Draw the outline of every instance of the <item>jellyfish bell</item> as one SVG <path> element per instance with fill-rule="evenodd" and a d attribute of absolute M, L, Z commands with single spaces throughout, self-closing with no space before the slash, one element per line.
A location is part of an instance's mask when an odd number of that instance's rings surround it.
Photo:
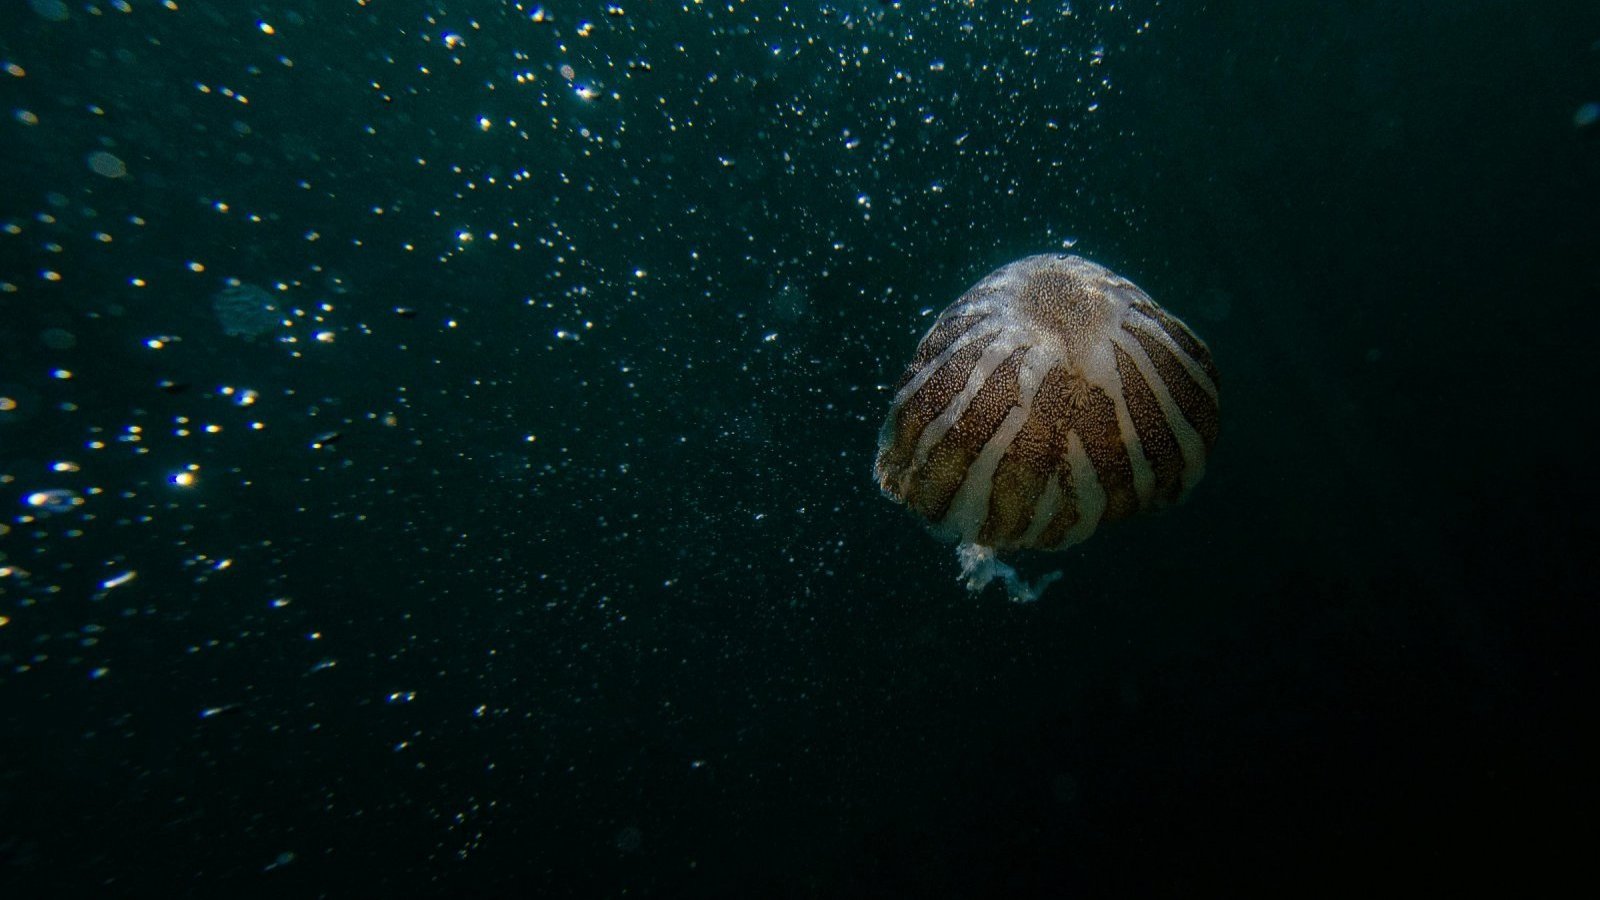
<path fill-rule="evenodd" d="M 1180 502 L 1199 481 L 1219 430 L 1218 375 L 1206 344 L 1131 282 L 1084 257 L 1047 253 L 1017 260 L 986 276 L 941 313 L 923 338 L 899 382 L 880 436 L 874 472 L 882 491 L 924 517 L 937 535 L 956 542 L 963 580 L 974 593 L 999 577 L 1015 602 L 1033 601 L 1061 574 L 1055 571 L 1030 584 L 998 556 L 1005 551 L 1066 549 L 1089 538 L 1099 525 Z"/>

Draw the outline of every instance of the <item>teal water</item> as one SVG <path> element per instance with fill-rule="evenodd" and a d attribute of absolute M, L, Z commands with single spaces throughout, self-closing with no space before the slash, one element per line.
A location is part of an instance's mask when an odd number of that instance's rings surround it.
<path fill-rule="evenodd" d="M 27 0 L 0 7 L 0 886 L 5 895 L 556 896 L 1172 895 L 1349 885 L 1531 885 L 1576 872 L 1588 835 L 1570 824 L 1593 808 L 1594 559 L 1577 526 L 1595 506 L 1586 330 L 1600 287 L 1600 9 L 1584 3 L 526 3 Z M 894 383 L 934 315 L 982 275 L 1015 257 L 1069 248 L 1131 278 L 1208 341 L 1222 376 L 1222 432 L 1205 479 L 1182 507 L 1111 527 L 1063 554 L 1016 559 L 1030 575 L 1060 567 L 1065 577 L 1030 607 L 961 589 L 952 552 L 876 489 L 871 463 Z"/>

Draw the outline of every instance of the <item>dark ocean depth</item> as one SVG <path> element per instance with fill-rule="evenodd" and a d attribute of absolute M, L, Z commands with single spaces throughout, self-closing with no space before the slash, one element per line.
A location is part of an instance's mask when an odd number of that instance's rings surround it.
<path fill-rule="evenodd" d="M 6 0 L 0 7 L 0 897 L 1006 897 L 1518 891 L 1592 875 L 1598 563 L 1579 526 L 1599 509 L 1593 333 L 1600 294 L 1600 5 L 1575 0 L 978 2 Z M 1024 574 L 1065 573 L 1036 604 L 963 589 L 952 549 L 878 489 L 872 463 L 897 380 L 938 311 L 1002 263 L 1069 248 L 1131 279 L 1208 342 L 1220 375 L 1221 434 L 1202 481 L 1181 506 L 1112 525 L 1065 552 L 1014 556 Z"/>

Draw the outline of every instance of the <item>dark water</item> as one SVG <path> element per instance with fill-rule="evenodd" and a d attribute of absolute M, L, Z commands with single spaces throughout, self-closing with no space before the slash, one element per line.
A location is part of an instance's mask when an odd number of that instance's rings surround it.
<path fill-rule="evenodd" d="M 1225 888 L 1519 884 L 1576 873 L 1592 845 L 1597 557 L 1576 527 L 1595 510 L 1592 326 L 1600 276 L 1600 18 L 1593 3 L 679 3 L 301 2 L 15 0 L 0 9 L 0 892 L 7 896 L 879 895 L 1205 895 Z M 1067 577 L 1031 607 L 959 589 L 953 556 L 871 483 L 871 457 L 892 384 L 934 312 L 999 263 L 1068 245 L 1132 278 L 1208 340 L 1223 375 L 1224 431 L 1205 480 L 1182 508 L 1108 529 L 1053 561 Z"/>

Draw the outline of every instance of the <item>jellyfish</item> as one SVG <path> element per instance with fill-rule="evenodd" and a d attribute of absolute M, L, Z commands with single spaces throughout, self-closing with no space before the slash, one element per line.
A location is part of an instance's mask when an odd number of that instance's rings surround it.
<path fill-rule="evenodd" d="M 283 326 L 284 315 L 271 294 L 257 285 L 246 283 L 238 283 L 225 288 L 214 295 L 212 302 L 213 310 L 226 335 L 241 337 L 249 340 L 272 332 Z"/>
<path fill-rule="evenodd" d="M 956 541 L 962 580 L 974 594 L 999 577 L 1014 602 L 1031 602 L 1061 575 L 1055 571 L 1030 584 L 998 555 L 1013 550 L 1061 550 L 1085 541 L 1099 525 L 1181 502 L 1199 480 L 1219 431 L 1218 374 L 1205 343 L 1130 281 L 1083 257 L 1047 253 L 1016 260 L 986 276 L 941 313 L 923 338 L 899 382 L 880 437 L 874 472 L 884 494 L 922 515 L 940 538 Z"/>

